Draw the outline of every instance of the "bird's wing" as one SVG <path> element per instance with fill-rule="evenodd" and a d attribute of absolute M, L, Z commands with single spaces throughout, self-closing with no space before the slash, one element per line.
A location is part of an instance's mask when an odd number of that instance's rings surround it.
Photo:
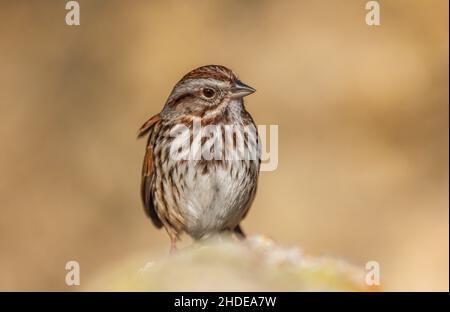
<path fill-rule="evenodd" d="M 150 134 L 148 139 L 146 151 L 143 163 L 142 173 L 141 180 L 141 196 L 144 208 L 147 215 L 152 221 L 154 225 L 158 228 L 162 228 L 162 223 L 156 212 L 153 201 L 152 192 L 152 185 L 154 177 L 153 148 L 151 140 L 153 128 L 160 120 L 159 114 L 150 118 L 140 129 L 138 134 L 138 138 L 139 138 L 147 134 Z"/>
<path fill-rule="evenodd" d="M 140 128 L 138 132 L 138 138 L 140 138 L 144 136 L 148 133 L 150 132 L 150 131 L 156 123 L 158 123 L 161 119 L 159 114 L 157 114 L 148 119 Z"/>

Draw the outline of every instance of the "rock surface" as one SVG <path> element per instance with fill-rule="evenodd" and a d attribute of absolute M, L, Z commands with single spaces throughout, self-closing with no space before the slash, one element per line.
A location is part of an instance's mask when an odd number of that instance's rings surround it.
<path fill-rule="evenodd" d="M 309 256 L 302 253 L 300 249 L 281 247 L 271 240 L 261 235 L 251 237 L 244 241 L 236 241 L 229 237 L 217 237 L 201 243 L 196 243 L 189 247 L 150 262 L 138 257 L 116 266 L 90 283 L 86 290 L 127 291 L 365 291 L 376 290 L 365 285 L 363 268 L 356 267 L 343 260 L 331 258 Z"/>

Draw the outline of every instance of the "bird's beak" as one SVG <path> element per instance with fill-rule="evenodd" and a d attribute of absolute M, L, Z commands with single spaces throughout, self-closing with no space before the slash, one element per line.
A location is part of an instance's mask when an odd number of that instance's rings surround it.
<path fill-rule="evenodd" d="M 241 98 L 251 94 L 255 92 L 256 90 L 253 88 L 245 84 L 238 80 L 237 79 L 231 89 L 232 96 L 230 97 L 235 98 Z"/>

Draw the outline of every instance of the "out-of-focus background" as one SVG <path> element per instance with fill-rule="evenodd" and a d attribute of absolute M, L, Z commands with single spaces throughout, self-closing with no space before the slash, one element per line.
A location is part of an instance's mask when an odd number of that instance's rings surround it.
<path fill-rule="evenodd" d="M 0 290 L 72 290 L 65 285 L 65 262 L 76 259 L 81 265 L 83 283 L 132 254 L 142 252 L 156 255 L 167 252 L 169 243 L 166 233 L 155 229 L 144 215 L 139 198 L 140 173 L 145 141 L 136 140 L 137 128 L 150 116 L 160 111 L 173 85 L 189 70 L 204 64 L 223 64 L 233 69 L 243 81 L 259 90 L 247 99 L 246 104 L 257 124 L 279 124 L 279 163 L 276 171 L 261 173 L 258 194 L 249 215 L 243 224 L 248 233 L 262 233 L 287 246 L 299 246 L 309 254 L 341 257 L 363 268 L 366 261 L 377 260 L 381 267 L 381 286 L 387 290 L 448 290 L 449 286 L 449 136 L 449 99 L 448 0 L 381 1 L 381 26 L 370 27 L 365 24 L 365 0 L 344 1 L 255 1 L 158 1 L 80 0 L 81 26 L 65 25 L 65 1 L 0 1 Z"/>

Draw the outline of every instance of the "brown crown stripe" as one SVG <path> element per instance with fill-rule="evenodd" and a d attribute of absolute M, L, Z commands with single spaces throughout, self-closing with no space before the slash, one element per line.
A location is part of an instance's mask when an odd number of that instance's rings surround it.
<path fill-rule="evenodd" d="M 212 78 L 221 81 L 232 81 L 237 80 L 236 75 L 229 69 L 223 66 L 217 65 L 206 65 L 208 66 L 203 66 L 193 70 L 187 74 L 181 79 L 179 83 L 183 82 L 190 79 Z"/>

